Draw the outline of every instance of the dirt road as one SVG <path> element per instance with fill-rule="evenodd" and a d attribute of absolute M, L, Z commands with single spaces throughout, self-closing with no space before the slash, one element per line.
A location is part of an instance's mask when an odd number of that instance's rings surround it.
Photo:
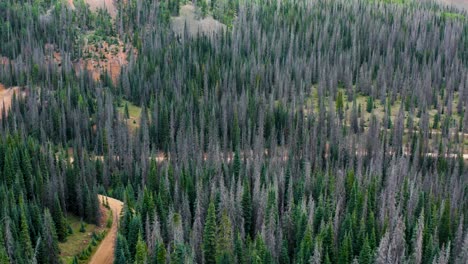
<path fill-rule="evenodd" d="M 118 229 L 118 224 L 120 216 L 123 206 L 123 202 L 106 196 L 98 195 L 101 202 L 107 197 L 109 205 L 113 213 L 113 223 L 111 228 L 106 236 L 102 241 L 99 246 L 89 263 L 92 264 L 112 264 L 114 260 L 114 253 L 115 243 L 117 235 Z"/>

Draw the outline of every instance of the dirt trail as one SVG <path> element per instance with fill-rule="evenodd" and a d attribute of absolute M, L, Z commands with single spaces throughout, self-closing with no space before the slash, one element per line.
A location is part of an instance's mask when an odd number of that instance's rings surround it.
<path fill-rule="evenodd" d="M 99 246 L 89 263 L 92 264 L 112 264 L 114 260 L 114 253 L 115 243 L 117 235 L 120 216 L 123 206 L 123 202 L 106 196 L 97 195 L 102 203 L 106 197 L 113 214 L 113 223 L 111 228 L 106 236 L 102 241 Z"/>

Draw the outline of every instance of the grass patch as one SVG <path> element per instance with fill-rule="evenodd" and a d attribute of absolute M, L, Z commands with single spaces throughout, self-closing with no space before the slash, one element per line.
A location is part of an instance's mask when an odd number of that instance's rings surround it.
<path fill-rule="evenodd" d="M 447 19 L 465 19 L 465 16 L 459 13 L 449 12 L 442 12 L 442 17 L 446 18 Z"/>
<path fill-rule="evenodd" d="M 74 216 L 68 215 L 67 220 L 73 232 L 73 233 L 68 236 L 66 243 L 59 243 L 61 254 L 61 258 L 64 263 L 71 263 L 74 256 L 81 252 L 82 250 L 86 248 L 89 243 L 92 239 L 92 233 L 97 232 L 99 228 L 93 224 L 85 224 L 85 232 L 80 232 L 81 222 L 80 218 Z"/>
<path fill-rule="evenodd" d="M 122 117 L 127 120 L 127 124 L 130 128 L 134 130 L 140 126 L 140 118 L 142 110 L 141 107 L 137 106 L 126 100 L 122 100 L 118 106 L 118 110 Z M 126 108 L 128 108 L 128 113 L 126 109 Z"/>
<path fill-rule="evenodd" d="M 67 264 L 72 263 L 75 256 L 78 258 L 78 263 L 87 263 L 89 259 L 95 251 L 99 242 L 104 238 L 107 232 L 107 228 L 102 228 L 97 226 L 93 224 L 84 224 L 85 232 L 80 232 L 82 225 L 81 219 L 72 215 L 67 216 L 67 221 L 70 226 L 73 233 L 68 236 L 66 243 L 59 243 L 59 247 L 61 252 L 60 256 L 63 263 Z M 78 256 L 84 252 L 88 252 L 87 253 L 89 257 L 86 259 L 80 259 Z M 106 219 L 109 219 L 109 210 L 106 210 Z"/>
<path fill-rule="evenodd" d="M 383 121 L 386 109 L 386 103 L 381 101 L 377 98 L 373 98 L 373 108 L 370 113 L 366 111 L 368 96 L 360 94 L 356 94 L 356 106 L 361 109 L 360 120 L 364 122 L 364 126 L 367 127 L 373 114 L 379 121 Z M 316 114 L 319 109 L 318 105 L 319 105 L 317 86 L 313 85 L 309 94 L 309 95 L 305 100 L 304 110 L 305 114 L 310 114 L 313 110 Z M 347 100 L 346 92 L 342 87 L 337 89 L 343 94 L 344 110 L 344 116 L 348 123 L 351 119 L 352 108 L 353 102 Z M 458 123 L 461 117 L 456 111 L 457 104 L 459 99 L 459 94 L 455 91 L 452 102 L 452 107 L 453 111 L 451 117 L 451 122 L 450 127 L 452 127 Z M 390 116 L 393 126 L 399 114 L 400 108 L 404 102 L 398 96 L 394 103 L 390 107 L 391 116 Z M 428 111 L 430 127 L 432 127 L 437 110 L 433 108 L 427 110 Z M 415 129 L 418 129 L 419 119 L 420 119 L 417 114 L 420 109 L 416 108 L 413 115 L 413 124 Z M 410 113 L 405 110 L 404 113 L 404 125 L 407 126 Z M 439 128 L 446 116 L 447 110 L 445 107 L 443 113 L 440 117 Z M 329 108 L 328 96 L 326 96 L 323 102 L 326 109 Z M 438 99 L 439 103 L 443 103 L 443 98 L 439 94 Z M 333 101 L 333 106 L 335 106 L 335 101 Z M 436 131 L 440 131 L 440 129 L 436 129 Z"/>

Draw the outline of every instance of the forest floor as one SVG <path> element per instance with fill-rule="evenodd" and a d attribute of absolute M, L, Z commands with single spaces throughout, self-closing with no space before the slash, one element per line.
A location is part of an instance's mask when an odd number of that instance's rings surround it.
<path fill-rule="evenodd" d="M 221 30 L 226 29 L 226 25 L 221 23 L 210 15 L 208 15 L 204 18 L 200 18 L 194 5 L 190 4 L 181 6 L 179 16 L 171 18 L 171 25 L 174 32 L 179 35 L 183 36 L 185 24 L 187 26 L 188 32 L 191 36 L 195 36 L 199 33 L 201 34 L 210 35 Z"/>
<path fill-rule="evenodd" d="M 109 206 L 112 211 L 113 219 L 112 226 L 108 233 L 99 245 L 96 251 L 90 260 L 89 264 L 112 264 L 114 260 L 114 253 L 115 245 L 118 229 L 119 221 L 121 213 L 123 206 L 123 202 L 106 196 L 99 195 L 99 199 L 103 202 L 105 198 L 107 199 Z"/>

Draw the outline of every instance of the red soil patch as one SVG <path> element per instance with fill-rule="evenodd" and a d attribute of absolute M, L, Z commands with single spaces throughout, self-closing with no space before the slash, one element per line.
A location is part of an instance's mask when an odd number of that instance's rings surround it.
<path fill-rule="evenodd" d="M 136 50 L 132 47 L 128 45 L 125 51 L 123 42 L 117 39 L 117 44 L 110 44 L 104 41 L 98 43 L 83 46 L 83 57 L 78 60 L 73 62 L 73 67 L 77 75 L 78 74 L 84 71 L 88 71 L 94 80 L 96 81 L 101 79 L 101 75 L 103 75 L 107 72 L 115 85 L 119 79 L 122 67 L 128 64 L 129 50 L 136 56 Z M 46 57 L 46 62 L 54 64 L 61 68 L 62 58 L 60 53 L 53 44 L 46 44 L 45 48 L 47 56 Z"/>
<path fill-rule="evenodd" d="M 74 66 L 76 71 L 80 72 L 85 69 L 90 72 L 94 80 L 99 80 L 102 74 L 108 73 L 114 83 L 116 83 L 119 79 L 122 67 L 128 64 L 128 52 L 124 50 L 124 44 L 119 40 L 117 45 L 104 42 L 94 45 L 88 45 L 84 47 L 83 53 L 85 54 L 85 59 L 82 58 L 77 61 Z M 137 51 L 132 48 L 127 48 L 127 50 L 132 50 L 135 55 Z"/>
<path fill-rule="evenodd" d="M 4 85 L 0 84 L 0 113 L 2 113 L 5 108 L 6 113 L 8 113 L 8 111 L 11 107 L 11 102 L 14 94 L 19 94 L 24 97 L 25 93 L 21 92 L 19 87 L 15 87 L 7 89 L 6 89 Z M 0 120 L 2 117 L 0 114 Z"/>
<path fill-rule="evenodd" d="M 73 11 L 75 8 L 73 0 L 67 0 L 69 8 L 70 7 Z"/>
<path fill-rule="evenodd" d="M 10 61 L 9 60 L 7 57 L 4 57 L 0 56 L 0 65 L 8 65 Z"/>
<path fill-rule="evenodd" d="M 85 2 L 89 5 L 90 9 L 90 10 L 95 11 L 98 9 L 106 9 L 111 17 L 114 18 L 115 18 L 117 14 L 117 9 L 114 0 L 85 0 Z"/>

